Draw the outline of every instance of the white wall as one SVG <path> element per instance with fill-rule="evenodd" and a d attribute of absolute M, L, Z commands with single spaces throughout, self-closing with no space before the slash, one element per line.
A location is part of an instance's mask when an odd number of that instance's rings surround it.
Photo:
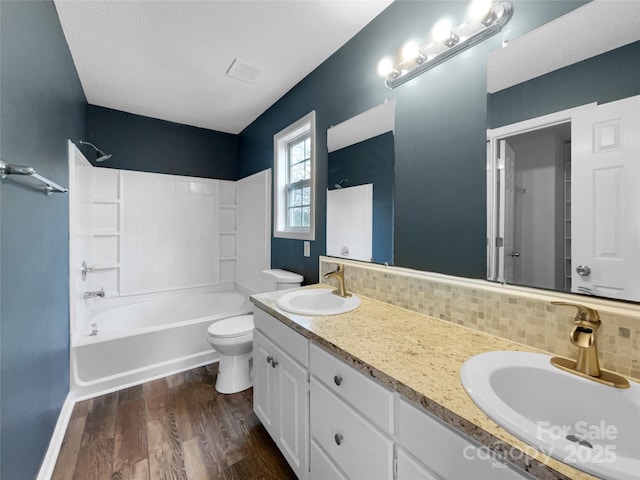
<path fill-rule="evenodd" d="M 262 270 L 270 268 L 271 262 L 271 170 L 268 169 L 237 181 L 238 196 L 237 217 L 237 274 L 236 281 L 238 286 L 251 292 L 264 292 L 268 285 L 261 275 Z"/>
<path fill-rule="evenodd" d="M 127 171 L 121 171 L 122 183 L 122 210 L 123 214 L 122 237 L 122 264 L 121 273 L 123 294 L 148 292 L 218 284 L 219 280 L 219 182 L 215 180 Z"/>
<path fill-rule="evenodd" d="M 70 297 L 70 331 L 73 336 L 86 311 L 86 304 L 83 298 L 83 292 L 89 289 L 87 282 L 82 280 L 81 267 L 83 260 L 91 261 L 92 208 L 93 190 L 93 168 L 80 151 L 73 143 L 69 140 L 69 190 L 70 236 L 69 251 Z"/>

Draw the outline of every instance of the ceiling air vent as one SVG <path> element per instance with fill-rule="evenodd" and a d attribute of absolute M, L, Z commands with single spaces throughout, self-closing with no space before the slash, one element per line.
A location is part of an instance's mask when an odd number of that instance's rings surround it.
<path fill-rule="evenodd" d="M 226 75 L 231 77 L 237 79 L 253 84 L 262 71 L 259 69 L 243 62 L 235 58 L 226 73 Z"/>

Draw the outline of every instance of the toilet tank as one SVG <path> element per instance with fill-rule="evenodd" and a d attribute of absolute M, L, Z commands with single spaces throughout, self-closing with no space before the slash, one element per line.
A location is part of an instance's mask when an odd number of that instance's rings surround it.
<path fill-rule="evenodd" d="M 271 291 L 288 289 L 298 287 L 300 286 L 303 280 L 303 276 L 296 273 L 280 269 L 269 269 L 263 271 L 262 275 L 265 280 L 265 283 L 269 285 Z"/>

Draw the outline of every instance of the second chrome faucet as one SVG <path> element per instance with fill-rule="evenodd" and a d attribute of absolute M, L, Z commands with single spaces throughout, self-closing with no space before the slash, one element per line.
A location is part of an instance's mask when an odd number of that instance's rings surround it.
<path fill-rule="evenodd" d="M 331 293 L 344 298 L 350 297 L 353 295 L 346 291 L 345 284 L 344 276 L 345 268 L 343 264 L 337 264 L 337 270 L 325 274 L 324 279 L 335 278 L 338 280 L 338 288 Z"/>

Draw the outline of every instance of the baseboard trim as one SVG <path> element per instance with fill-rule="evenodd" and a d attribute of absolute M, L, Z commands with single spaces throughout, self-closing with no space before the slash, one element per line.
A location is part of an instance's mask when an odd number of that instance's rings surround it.
<path fill-rule="evenodd" d="M 73 394 L 69 392 L 62 407 L 45 456 L 36 480 L 50 480 L 54 469 L 72 413 L 75 402 Z"/>

